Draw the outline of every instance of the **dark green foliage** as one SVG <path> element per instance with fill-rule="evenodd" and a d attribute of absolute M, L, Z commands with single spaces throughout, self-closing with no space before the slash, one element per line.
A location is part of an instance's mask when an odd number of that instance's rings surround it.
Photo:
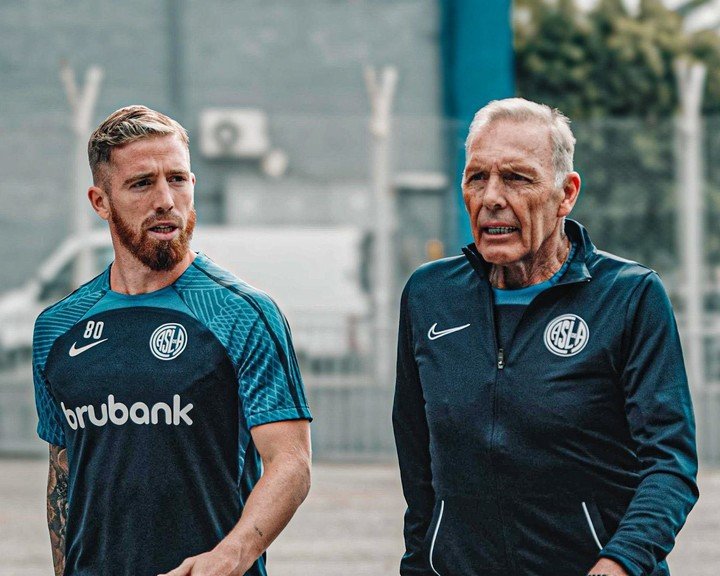
<path fill-rule="evenodd" d="M 707 66 L 707 75 L 705 96 L 703 109 L 706 114 L 720 114 L 720 34 L 714 31 L 703 31 L 691 36 L 689 43 L 689 52 L 696 58 L 704 62 Z"/>
<path fill-rule="evenodd" d="M 691 56 L 708 64 L 708 80 L 704 102 L 705 113 L 720 113 L 720 37 L 713 31 L 703 31 L 690 34 L 684 32 L 682 15 L 665 7 L 661 0 L 642 0 L 638 15 L 629 15 L 622 0 L 602 0 L 588 13 L 582 13 L 572 0 L 516 0 L 516 12 L 530 17 L 516 18 L 515 35 L 517 93 L 552 103 L 575 118 L 606 116 L 650 116 L 661 117 L 673 114 L 677 107 L 677 90 L 672 64 L 679 56 Z M 686 3 L 694 7 L 709 0 Z"/>
<path fill-rule="evenodd" d="M 641 0 L 637 15 L 628 13 L 622 0 L 599 0 L 595 8 L 584 14 L 572 0 L 516 0 L 515 25 L 516 81 L 518 95 L 559 108 L 571 118 L 577 138 L 576 166 L 583 178 L 583 193 L 573 215 L 587 224 L 599 246 L 665 271 L 678 269 L 676 231 L 677 213 L 682 197 L 676 181 L 674 123 L 679 101 L 673 63 L 678 57 L 689 57 L 706 63 L 708 70 L 703 109 L 706 116 L 720 115 L 720 37 L 715 31 L 685 32 L 682 17 L 708 0 L 687 0 L 685 12 L 668 10 L 661 0 Z M 715 223 L 720 217 L 720 162 L 720 119 L 707 118 L 706 127 L 706 162 L 708 181 L 706 201 L 707 225 L 707 255 L 709 262 L 720 265 L 720 231 Z"/>
<path fill-rule="evenodd" d="M 529 8 L 531 16 L 526 25 L 516 27 L 515 42 L 517 87 L 519 95 L 532 95 L 532 99 L 555 104 L 572 117 L 583 116 L 593 110 L 597 96 L 589 85 L 593 70 L 589 47 L 590 29 L 579 17 L 572 1 L 561 2 L 556 10 L 548 8 L 545 3 L 537 0 L 530 0 L 523 3 Z"/>

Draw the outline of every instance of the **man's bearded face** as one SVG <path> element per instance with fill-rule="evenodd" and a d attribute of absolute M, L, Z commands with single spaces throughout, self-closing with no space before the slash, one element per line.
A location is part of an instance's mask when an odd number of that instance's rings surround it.
<path fill-rule="evenodd" d="M 141 262 L 153 271 L 167 271 L 173 269 L 183 258 L 188 252 L 196 221 L 196 213 L 193 207 L 189 212 L 187 222 L 183 224 L 182 220 L 177 214 L 158 213 L 144 220 L 141 225 L 139 231 L 134 231 L 131 225 L 122 219 L 118 211 L 114 208 L 111 195 L 109 199 L 110 209 L 110 219 L 120 242 L 127 249 Z M 179 234 L 171 240 L 160 240 L 153 238 L 148 234 L 148 230 L 160 222 L 164 223 L 171 222 L 179 228 Z"/>

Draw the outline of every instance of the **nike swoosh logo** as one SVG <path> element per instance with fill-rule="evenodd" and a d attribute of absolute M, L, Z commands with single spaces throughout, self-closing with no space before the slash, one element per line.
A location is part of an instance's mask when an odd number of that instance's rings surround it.
<path fill-rule="evenodd" d="M 93 347 L 98 345 L 108 340 L 107 338 L 101 340 L 93 342 L 87 345 L 83 346 L 79 348 L 76 347 L 76 343 L 73 344 L 68 353 L 70 357 L 74 357 L 88 350 Z"/>
<path fill-rule="evenodd" d="M 440 331 L 435 331 L 437 324 L 438 323 L 434 323 L 428 332 L 428 337 L 430 340 L 434 340 L 449 334 L 460 331 L 470 326 L 469 323 L 464 325 L 455 327 Z"/>

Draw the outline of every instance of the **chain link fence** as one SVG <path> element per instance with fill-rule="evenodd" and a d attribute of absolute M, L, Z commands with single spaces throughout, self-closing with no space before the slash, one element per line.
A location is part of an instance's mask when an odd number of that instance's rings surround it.
<path fill-rule="evenodd" d="M 339 311 L 321 321 L 309 311 L 289 317 L 313 415 L 314 454 L 325 459 L 391 458 L 394 451 L 391 428 L 392 382 L 377 382 L 374 346 L 378 334 L 373 309 L 373 218 L 366 118 L 284 117 L 274 140 L 281 143 L 284 128 L 286 150 L 304 143 L 308 153 L 277 180 L 257 174 L 258 167 L 197 162 L 199 215 L 217 223 L 246 227 L 264 225 L 283 233 L 291 227 L 326 227 L 354 225 L 364 238 L 352 257 L 352 279 L 360 298 L 365 300 L 361 313 Z M 682 263 L 678 255 L 678 216 L 684 199 L 676 179 L 674 120 L 607 119 L 573 123 L 577 138 L 576 167 L 583 179 L 583 190 L 573 216 L 584 224 L 600 248 L 643 263 L 657 270 L 670 291 L 684 335 Z M 458 207 L 452 158 L 438 142 L 452 143 L 458 126 L 435 118 L 395 118 L 392 163 L 397 226 L 394 259 L 397 271 L 396 296 L 411 270 L 427 259 L 459 253 L 454 228 Z M 18 304 L 2 305 L 9 289 L 23 284 L 67 231 L 68 209 L 58 193 L 48 200 L 49 185 L 60 187 L 67 181 L 62 172 L 71 163 L 70 145 L 60 148 L 48 164 L 49 173 L 35 179 L 22 159 L 15 154 L 17 169 L 3 161 L 7 177 L 0 190 L 6 210 L 1 217 L 0 242 L 3 268 L 10 270 L 0 293 L 0 314 L 19 311 Z M 704 205 L 706 276 L 704 332 L 705 382 L 692 382 L 701 455 L 705 462 L 720 464 L 720 225 L 720 118 L 704 119 L 705 188 Z M 0 449 L 1 453 L 42 454 L 47 448 L 35 436 L 36 421 L 27 343 L 0 351 Z M 31 143 L 36 137 L 17 126 L 0 126 L 0 131 Z M 302 262 L 284 273 L 283 280 L 292 286 L 294 275 L 303 274 Z M 64 127 L 51 128 L 50 142 L 63 142 Z M 69 287 L 45 286 L 41 292 L 56 295 Z M 16 299 L 35 297 L 24 287 Z M 201 189 L 204 181 L 210 181 L 208 193 Z M 50 231 L 39 225 L 53 221 Z M 287 249 L 296 249 L 290 237 Z M 0 326 L 11 323 L 0 318 Z"/>

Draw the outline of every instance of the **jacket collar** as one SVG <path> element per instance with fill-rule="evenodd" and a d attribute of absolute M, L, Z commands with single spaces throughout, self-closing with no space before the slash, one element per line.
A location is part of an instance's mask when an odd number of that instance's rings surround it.
<path fill-rule="evenodd" d="M 597 251 L 586 230 L 579 222 L 569 219 L 565 219 L 565 232 L 576 247 L 575 252 L 567 270 L 560 280 L 557 285 L 591 281 L 592 277 L 588 268 L 588 264 L 595 255 Z M 462 249 L 467 259 L 481 278 L 487 281 L 489 270 L 491 265 L 483 259 L 473 242 Z"/>

